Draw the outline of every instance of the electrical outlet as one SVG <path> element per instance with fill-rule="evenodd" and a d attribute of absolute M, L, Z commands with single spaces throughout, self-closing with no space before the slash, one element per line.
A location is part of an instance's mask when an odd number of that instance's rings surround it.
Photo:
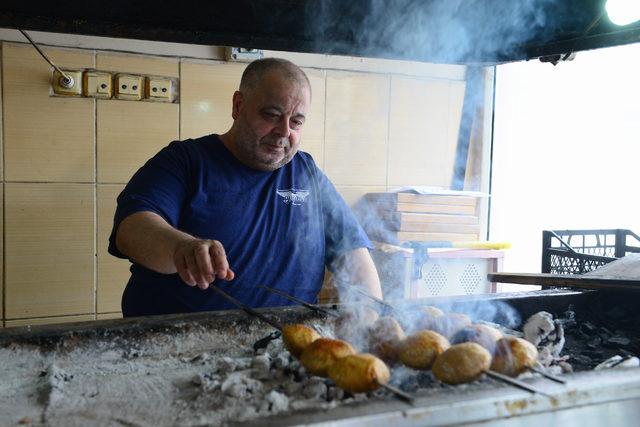
<path fill-rule="evenodd" d="M 53 94 L 63 96 L 80 96 L 82 93 L 82 71 L 75 71 L 63 70 L 64 74 L 71 79 L 67 81 L 58 71 L 54 71 L 52 78 L 52 84 Z"/>
<path fill-rule="evenodd" d="M 117 74 L 115 77 L 115 96 L 117 99 L 134 100 L 138 100 L 142 99 L 143 87 L 143 80 L 142 76 L 131 75 L 127 74 Z"/>
<path fill-rule="evenodd" d="M 147 77 L 146 81 L 145 92 L 145 97 L 150 100 L 166 102 L 172 102 L 173 99 L 172 80 L 168 78 L 151 77 Z"/>
<path fill-rule="evenodd" d="M 110 73 L 91 71 L 86 71 L 83 76 L 83 95 L 86 97 L 91 97 L 108 99 L 112 97 L 112 77 Z"/>
<path fill-rule="evenodd" d="M 246 48 L 234 47 L 225 47 L 225 56 L 227 61 L 234 62 L 250 62 L 264 57 L 264 52 L 259 49 Z"/>

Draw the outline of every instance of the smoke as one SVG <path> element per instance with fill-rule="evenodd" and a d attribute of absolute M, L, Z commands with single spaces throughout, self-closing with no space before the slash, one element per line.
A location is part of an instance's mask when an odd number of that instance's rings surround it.
<path fill-rule="evenodd" d="M 524 46 L 533 40 L 539 42 L 548 40 L 561 23 L 555 16 L 561 16 L 565 21 L 570 11 L 565 10 L 567 6 L 557 0 L 443 0 L 422 1 L 414 0 L 370 0 L 349 2 L 309 2 L 306 19 L 309 27 L 305 30 L 311 39 L 319 39 L 324 42 L 316 51 L 338 54 L 355 54 L 359 56 L 388 57 L 444 63 L 481 62 L 492 62 L 515 56 L 524 57 Z"/>

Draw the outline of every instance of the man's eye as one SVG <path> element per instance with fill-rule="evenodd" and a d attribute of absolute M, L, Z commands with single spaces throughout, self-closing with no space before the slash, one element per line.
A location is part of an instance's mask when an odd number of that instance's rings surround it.
<path fill-rule="evenodd" d="M 299 120 L 292 120 L 291 123 L 292 128 L 296 129 L 301 127 L 302 126 L 304 122 Z"/>

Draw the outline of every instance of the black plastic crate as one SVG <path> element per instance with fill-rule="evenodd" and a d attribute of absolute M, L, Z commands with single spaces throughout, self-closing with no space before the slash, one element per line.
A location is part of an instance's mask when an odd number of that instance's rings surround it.
<path fill-rule="evenodd" d="M 542 273 L 565 274 L 582 274 L 593 270 L 601 266 L 631 253 L 640 253 L 640 237 L 630 230 L 624 229 L 600 229 L 596 230 L 543 230 L 542 259 Z"/>

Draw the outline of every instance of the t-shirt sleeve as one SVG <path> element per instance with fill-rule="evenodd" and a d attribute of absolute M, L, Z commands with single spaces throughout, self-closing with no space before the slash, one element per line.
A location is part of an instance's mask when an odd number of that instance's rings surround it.
<path fill-rule="evenodd" d="M 366 248 L 371 249 L 372 245 L 369 239 L 352 212 L 343 199 L 329 180 L 322 172 L 318 171 L 320 178 L 320 189 L 322 197 L 323 211 L 325 230 L 325 243 L 326 247 L 325 258 L 325 265 L 330 266 L 337 257 L 351 250 L 361 248 Z"/>
<path fill-rule="evenodd" d="M 133 176 L 117 199 L 117 204 L 112 231 L 109 240 L 108 252 L 116 257 L 128 258 L 117 249 L 115 242 L 115 238 L 118 227 L 125 218 L 134 213 L 144 211 L 152 212 L 158 214 L 174 227 L 178 226 L 181 210 L 190 190 L 190 175 L 191 167 L 187 149 L 184 142 L 174 141 L 145 163 Z"/>

